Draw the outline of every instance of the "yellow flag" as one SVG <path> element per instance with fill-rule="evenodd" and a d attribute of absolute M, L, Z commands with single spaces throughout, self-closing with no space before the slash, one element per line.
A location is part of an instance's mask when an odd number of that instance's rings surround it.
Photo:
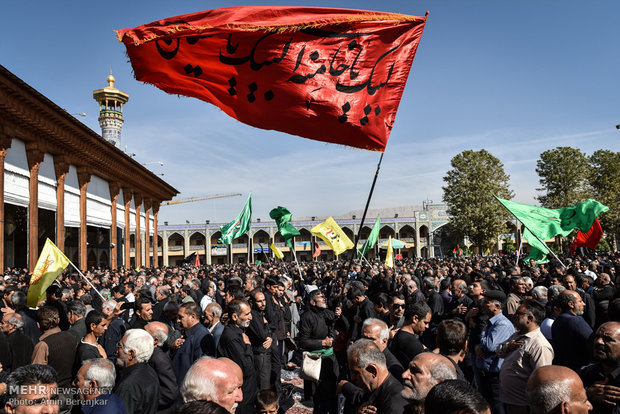
<path fill-rule="evenodd" d="M 312 228 L 311 233 L 319 237 L 329 245 L 336 255 L 340 255 L 347 250 L 354 247 L 353 243 L 342 230 L 331 216 L 328 219 Z"/>
<path fill-rule="evenodd" d="M 392 268 L 394 267 L 394 258 L 392 240 L 391 236 L 389 236 L 387 251 L 385 263 L 386 266 Z"/>
<path fill-rule="evenodd" d="M 271 249 L 277 258 L 282 260 L 284 256 L 283 252 L 272 242 L 272 243 L 270 246 Z"/>
<path fill-rule="evenodd" d="M 27 295 L 27 305 L 30 307 L 37 307 L 37 303 L 46 299 L 46 290 L 54 281 L 57 277 L 70 263 L 69 259 L 65 256 L 61 250 L 57 248 L 51 240 L 47 239 L 32 275 Z"/>

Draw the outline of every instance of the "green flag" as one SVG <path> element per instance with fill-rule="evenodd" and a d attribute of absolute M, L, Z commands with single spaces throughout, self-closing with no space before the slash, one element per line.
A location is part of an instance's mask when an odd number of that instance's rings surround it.
<path fill-rule="evenodd" d="M 526 228 L 524 229 L 523 236 L 528 243 L 531 247 L 528 257 L 524 259 L 526 262 L 533 258 L 536 264 L 540 264 L 549 262 L 547 255 L 550 251 L 545 242 L 540 240 L 535 236 Z"/>
<path fill-rule="evenodd" d="M 368 238 L 361 248 L 358 252 L 358 259 L 360 259 L 371 249 L 375 246 L 378 240 L 380 229 L 380 216 L 378 215 L 370 234 Z"/>
<path fill-rule="evenodd" d="M 269 214 L 271 218 L 275 220 L 281 235 L 287 242 L 292 249 L 292 244 L 290 240 L 294 237 L 300 235 L 300 233 L 293 225 L 289 224 L 292 219 L 292 213 L 288 209 L 284 207 L 279 206 L 271 210 Z"/>
<path fill-rule="evenodd" d="M 526 228 L 542 240 L 546 240 L 554 237 L 558 235 L 565 236 L 569 234 L 576 228 L 584 232 L 589 231 L 596 217 L 601 213 L 609 210 L 609 208 L 598 202 L 592 199 L 581 202 L 574 206 L 567 207 L 556 209 L 551 209 L 523 204 L 507 200 L 501 199 L 496 197 Z"/>
<path fill-rule="evenodd" d="M 222 235 L 218 241 L 223 244 L 230 245 L 232 241 L 248 232 L 250 228 L 252 211 L 251 204 L 251 192 L 244 207 L 235 220 L 221 227 L 221 231 Z"/>

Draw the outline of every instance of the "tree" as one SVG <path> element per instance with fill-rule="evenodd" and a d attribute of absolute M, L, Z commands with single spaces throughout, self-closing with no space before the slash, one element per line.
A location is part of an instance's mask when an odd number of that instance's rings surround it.
<path fill-rule="evenodd" d="M 509 176 L 505 173 L 503 165 L 497 158 L 483 149 L 479 151 L 467 150 L 455 156 L 451 161 L 452 168 L 443 179 L 446 184 L 443 188 L 443 200 L 448 206 L 448 213 L 450 217 L 450 223 L 461 233 L 469 238 L 482 252 L 491 247 L 496 243 L 498 235 L 505 231 L 505 224 L 509 214 L 493 196 L 494 194 L 501 198 L 508 199 L 512 198 L 513 194 L 509 187 Z"/>
<path fill-rule="evenodd" d="M 608 238 L 612 245 L 617 246 L 618 238 L 620 231 L 620 152 L 614 152 L 607 150 L 596 150 L 589 159 L 590 165 L 589 183 L 592 189 L 592 197 L 598 201 L 609 207 L 609 211 L 602 214 L 599 218 L 602 227 L 608 235 Z"/>
<path fill-rule="evenodd" d="M 560 208 L 574 205 L 588 198 L 589 194 L 588 189 L 588 160 L 585 154 L 579 150 L 571 147 L 557 147 L 557 148 L 543 152 L 537 162 L 537 166 L 536 171 L 540 178 L 541 187 L 536 190 L 545 192 L 541 195 L 536 197 L 543 207 L 552 208 Z"/>

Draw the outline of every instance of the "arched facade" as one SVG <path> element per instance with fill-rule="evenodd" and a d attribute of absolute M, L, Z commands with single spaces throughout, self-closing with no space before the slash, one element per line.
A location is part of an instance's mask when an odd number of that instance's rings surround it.
<path fill-rule="evenodd" d="M 160 203 L 175 196 L 177 191 L 122 151 L 111 144 L 0 65 L 0 182 L 3 186 L 0 196 L 0 270 L 9 267 L 25 267 L 33 270 L 45 242 L 48 238 L 73 261 L 76 266 L 85 271 L 91 265 L 117 267 L 130 265 L 130 256 L 135 258 L 134 265 L 151 265 L 150 241 L 144 234 L 157 233 L 157 215 Z M 135 249 L 133 254 L 128 240 L 135 235 Z"/>
<path fill-rule="evenodd" d="M 218 242 L 220 235 L 220 228 L 224 223 L 169 225 L 160 227 L 160 235 L 165 240 L 173 233 L 190 235 L 199 232 L 203 235 L 206 231 L 208 245 L 207 264 L 230 263 L 232 253 L 234 262 L 267 260 L 264 255 L 275 258 L 270 248 L 271 242 L 283 252 L 285 261 L 292 261 L 294 257 L 291 250 L 279 232 L 275 222 L 252 222 L 250 239 L 247 234 L 236 240 L 228 247 Z M 435 212 L 430 209 L 422 212 L 413 211 L 411 217 L 382 218 L 378 244 L 387 240 L 389 236 L 402 238 L 405 242 L 415 247 L 399 250 L 403 257 L 420 257 L 424 246 L 424 254 L 432 258 L 434 253 L 428 246 L 429 228 L 438 228 L 447 222 L 447 216 Z M 329 246 L 309 231 L 326 218 L 294 221 L 290 223 L 301 233 L 294 240 L 295 253 L 299 261 L 312 261 L 316 242 L 321 250 L 320 259 L 329 260 L 335 257 Z M 359 221 L 352 219 L 336 219 L 338 224 L 353 242 L 359 229 Z M 360 249 L 369 236 L 375 218 L 368 218 L 363 227 L 357 247 Z M 164 247 L 163 252 L 163 265 L 174 264 L 176 256 L 174 251 Z M 366 254 L 368 258 L 376 257 L 378 251 L 377 246 Z M 445 211 L 445 206 L 437 205 L 433 207 L 439 211 Z M 343 255 L 347 258 L 354 252 L 350 250 Z"/>

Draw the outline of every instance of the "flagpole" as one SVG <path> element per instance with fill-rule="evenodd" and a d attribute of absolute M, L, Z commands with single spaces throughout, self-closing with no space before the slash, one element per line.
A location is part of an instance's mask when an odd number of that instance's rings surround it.
<path fill-rule="evenodd" d="M 547 247 L 549 251 L 556 260 L 562 265 L 563 269 L 566 269 L 566 267 L 562 261 L 559 258 L 551 249 Z M 522 223 L 525 228 L 528 229 L 533 236 L 544 245 L 546 246 L 546 243 L 542 240 L 533 232 L 529 229 L 525 223 Z M 500 202 L 500 203 L 508 212 L 514 216 L 517 221 L 519 221 L 518 220 L 517 216 L 512 213 L 504 204 Z M 518 267 L 518 262 L 517 265 Z"/>
<path fill-rule="evenodd" d="M 261 247 L 261 252 L 263 256 L 263 257 L 267 259 L 267 263 L 271 264 L 271 259 L 265 254 L 264 249 L 261 242 L 260 244 L 259 242 L 260 249 Z"/>
<path fill-rule="evenodd" d="M 101 299 L 105 301 L 105 299 L 101 294 L 95 287 L 75 265 L 70 261 L 69 262 L 75 269 L 86 281 L 95 291 L 101 298 Z"/>
<path fill-rule="evenodd" d="M 359 229 L 357 234 L 355 238 L 353 255 L 351 261 L 352 264 L 354 259 L 357 255 L 357 244 L 359 240 L 369 206 L 380 169 L 381 163 L 385 152 L 382 152 L 379 160 L 374 178 L 371 187 L 362 217 Z"/>
<path fill-rule="evenodd" d="M 295 247 L 294 244 L 292 249 L 295 262 L 297 266 L 300 280 L 304 280 L 302 276 L 300 267 L 298 262 L 297 259 L 295 251 Z"/>

